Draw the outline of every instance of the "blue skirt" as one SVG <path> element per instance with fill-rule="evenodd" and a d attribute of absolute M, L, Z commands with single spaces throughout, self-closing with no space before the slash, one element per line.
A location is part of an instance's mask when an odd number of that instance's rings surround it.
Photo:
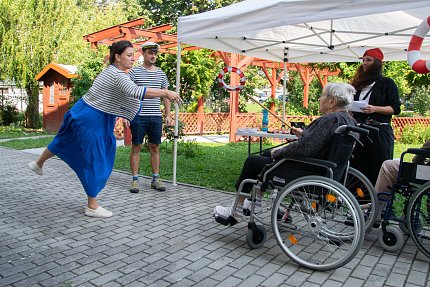
<path fill-rule="evenodd" d="M 81 99 L 64 115 L 63 123 L 57 134 L 47 148 L 65 162 L 74 170 L 81 182 L 87 195 L 90 197 L 95 198 L 104 187 L 112 171 L 116 152 L 116 140 L 114 134 L 114 129 L 116 116 L 110 115 L 97 110 L 91 107 Z"/>

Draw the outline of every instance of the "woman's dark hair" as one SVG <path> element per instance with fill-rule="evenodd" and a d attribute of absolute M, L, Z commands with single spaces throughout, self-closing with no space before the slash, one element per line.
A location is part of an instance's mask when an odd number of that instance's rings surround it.
<path fill-rule="evenodd" d="M 132 43 L 129 41 L 125 40 L 121 40 L 113 44 L 112 45 L 110 48 L 110 53 L 109 60 L 110 64 L 113 64 L 115 61 L 115 56 L 116 54 L 120 55 L 129 47 L 133 47 Z"/>
<path fill-rule="evenodd" d="M 366 86 L 371 84 L 382 77 L 382 61 L 378 59 L 374 58 L 374 63 L 370 66 L 369 70 L 365 72 L 362 64 L 359 66 L 355 75 L 351 82 L 351 85 L 357 90 L 362 90 L 362 88 Z"/>

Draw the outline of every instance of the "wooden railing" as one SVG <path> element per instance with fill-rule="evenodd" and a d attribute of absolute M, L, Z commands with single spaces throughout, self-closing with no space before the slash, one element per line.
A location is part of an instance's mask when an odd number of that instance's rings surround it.
<path fill-rule="evenodd" d="M 229 133 L 230 120 L 229 113 L 205 113 L 203 117 L 199 117 L 203 120 L 199 120 L 198 113 L 179 113 L 179 119 L 183 125 L 183 131 L 185 135 L 193 135 L 212 134 Z M 430 118 L 414 117 L 394 117 L 392 121 L 392 125 L 396 135 L 396 138 L 399 138 L 405 126 L 420 123 L 426 125 L 430 125 Z M 261 113 L 244 113 L 236 115 L 236 127 L 259 127 L 261 124 L 262 117 Z M 293 121 L 300 121 L 308 124 L 318 117 L 316 116 L 286 116 L 285 121 L 289 124 Z M 269 130 L 276 130 L 281 128 L 281 122 L 270 114 L 269 116 Z M 124 138 L 124 128 L 121 120 L 119 119 L 116 124 L 115 131 L 117 138 Z"/>

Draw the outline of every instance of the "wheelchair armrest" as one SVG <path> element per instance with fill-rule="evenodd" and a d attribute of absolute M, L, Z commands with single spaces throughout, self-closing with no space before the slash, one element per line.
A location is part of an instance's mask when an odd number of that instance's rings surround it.
<path fill-rule="evenodd" d="M 337 164 L 333 162 L 325 160 L 313 158 L 305 157 L 296 158 L 292 157 L 288 157 L 274 163 L 275 164 L 266 165 L 267 169 L 266 167 L 259 176 L 259 178 L 264 182 L 268 181 L 267 180 L 267 175 L 274 170 L 280 166 L 287 162 L 295 162 L 302 163 L 307 165 L 320 167 L 326 169 L 331 179 L 333 176 L 333 169 L 337 167 Z"/>
<path fill-rule="evenodd" d="M 307 163 L 313 165 L 321 166 L 329 168 L 333 168 L 332 169 L 337 167 L 337 164 L 333 162 L 321 159 L 305 157 L 298 159 L 303 163 Z"/>

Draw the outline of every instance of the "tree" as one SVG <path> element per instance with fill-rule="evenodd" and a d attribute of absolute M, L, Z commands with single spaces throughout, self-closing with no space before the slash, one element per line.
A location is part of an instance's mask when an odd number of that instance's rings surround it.
<path fill-rule="evenodd" d="M 238 2 L 242 2 L 239 0 L 214 0 L 210 1 L 196 0 L 182 1 L 184 0 L 172 0 L 168 1 L 158 0 L 139 0 L 140 5 L 144 8 L 143 14 L 148 20 L 145 26 L 154 26 L 169 23 L 176 25 L 178 17 L 200 13 L 222 7 Z"/>
<path fill-rule="evenodd" d="M 429 115 L 430 107 L 430 86 L 417 86 L 419 87 L 415 87 L 411 96 L 411 102 L 413 106 L 413 110 L 418 113 L 422 116 L 427 116 Z"/>
<path fill-rule="evenodd" d="M 46 65 L 52 61 L 75 65 L 79 64 L 91 55 L 88 44 L 83 41 L 82 36 L 89 33 L 117 24 L 124 22 L 136 16 L 140 9 L 135 0 L 108 2 L 97 5 L 91 0 L 82 0 L 78 1 L 72 0 L 53 1 L 39 0 L 0 0 L 0 35 L 1 39 L 0 46 L 0 52 L 2 59 L 0 63 L 0 79 L 13 79 L 17 86 L 26 90 L 28 97 L 28 105 L 26 113 L 26 126 L 35 128 L 40 127 L 38 108 L 39 85 L 34 78 Z M 136 11 L 127 11 L 133 6 Z"/>

